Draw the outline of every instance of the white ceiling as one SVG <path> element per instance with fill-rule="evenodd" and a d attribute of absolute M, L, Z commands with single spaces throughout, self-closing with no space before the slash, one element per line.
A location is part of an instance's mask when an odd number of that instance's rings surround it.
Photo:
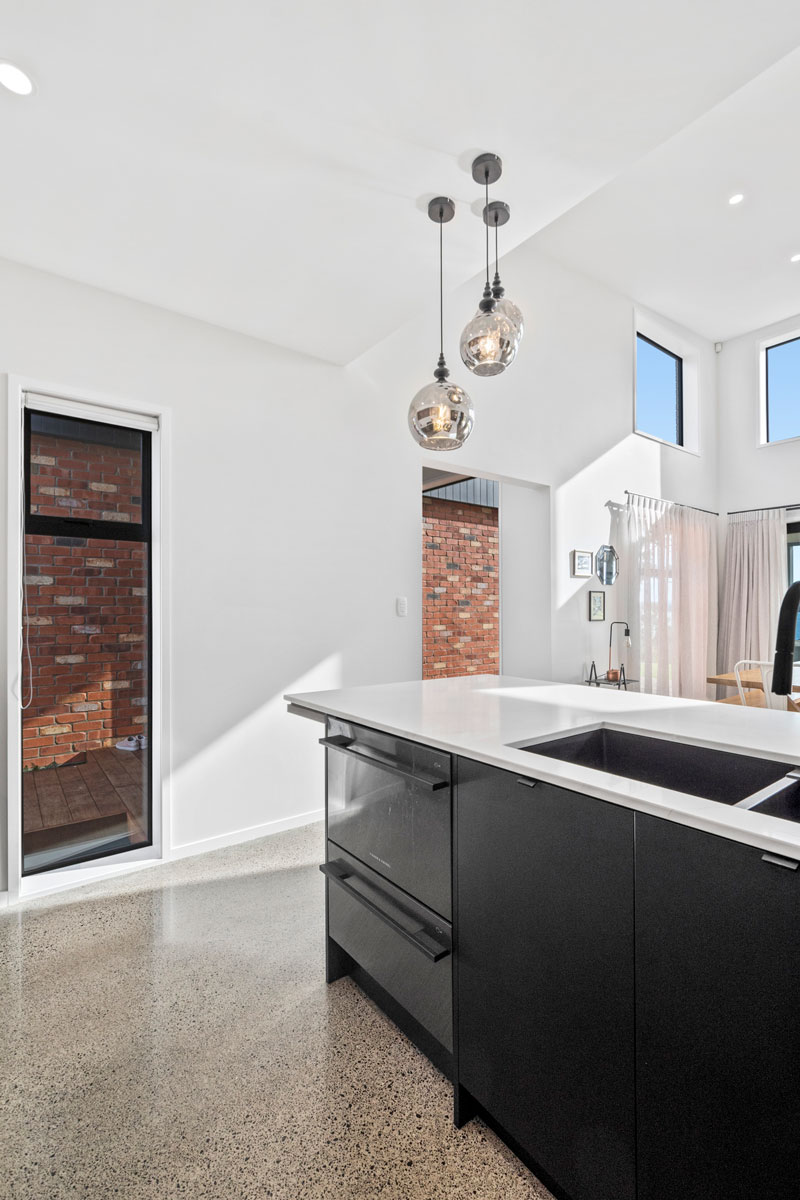
<path fill-rule="evenodd" d="M 537 246 L 631 296 L 644 305 L 714 340 L 723 340 L 800 313 L 800 262 L 791 264 L 791 255 L 800 254 L 800 156 L 797 151 L 800 122 L 800 51 L 795 51 L 671 140 L 647 156 L 537 236 Z M 745 194 L 742 203 L 731 207 L 727 200 L 736 193 Z"/>
<path fill-rule="evenodd" d="M 423 466 L 422 471 L 422 488 L 423 492 L 457 482 L 461 482 L 471 478 L 460 473 L 436 469 Z"/>
<path fill-rule="evenodd" d="M 477 196 L 468 165 L 478 150 L 499 151 L 508 167 L 494 194 L 513 206 L 503 250 L 527 239 L 800 44 L 800 5 L 783 0 L 678 0 L 656 7 L 633 0 L 575 0 L 570 4 L 507 0 L 500 7 L 469 0 L 405 0 L 401 6 L 354 0 L 283 3 L 239 0 L 145 0 L 105 3 L 95 0 L 0 0 L 0 54 L 31 71 L 39 90 L 27 100 L 0 93 L 3 186 L 0 190 L 0 255 L 338 362 L 349 362 L 429 304 L 436 286 L 436 231 L 423 215 L 426 200 L 440 190 L 465 203 L 447 230 L 446 283 L 454 288 L 481 269 L 481 225 L 467 207 Z"/>

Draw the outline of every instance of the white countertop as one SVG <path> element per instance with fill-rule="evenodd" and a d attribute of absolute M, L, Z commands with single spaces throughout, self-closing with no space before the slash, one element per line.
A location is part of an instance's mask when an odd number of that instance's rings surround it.
<path fill-rule="evenodd" d="M 600 725 L 733 752 L 760 756 L 800 765 L 800 718 L 796 714 L 639 694 L 612 689 L 543 682 L 504 676 L 483 675 L 360 687 L 287 695 L 286 700 L 307 710 L 347 720 L 671 820 L 796 859 L 800 859 L 800 824 L 560 761 L 514 748 L 514 743 L 529 742 Z"/>

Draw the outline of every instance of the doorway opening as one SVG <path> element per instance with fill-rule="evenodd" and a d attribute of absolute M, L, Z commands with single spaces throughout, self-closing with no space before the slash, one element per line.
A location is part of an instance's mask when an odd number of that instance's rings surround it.
<path fill-rule="evenodd" d="M 26 408 L 24 427 L 22 650 L 22 873 L 26 876 L 153 844 L 150 720 L 152 706 L 151 433 L 140 429 Z"/>
<path fill-rule="evenodd" d="M 475 674 L 500 674 L 500 565 L 499 486 L 496 481 L 423 468 L 423 593 L 422 598 L 423 634 L 422 679 Z"/>

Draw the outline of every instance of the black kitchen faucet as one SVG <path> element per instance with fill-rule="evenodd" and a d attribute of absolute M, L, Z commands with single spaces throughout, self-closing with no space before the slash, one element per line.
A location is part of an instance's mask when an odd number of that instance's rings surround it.
<path fill-rule="evenodd" d="M 794 653 L 798 612 L 800 612 L 800 580 L 790 586 L 785 595 L 780 610 L 772 683 L 772 693 L 789 696 L 792 692 Z"/>

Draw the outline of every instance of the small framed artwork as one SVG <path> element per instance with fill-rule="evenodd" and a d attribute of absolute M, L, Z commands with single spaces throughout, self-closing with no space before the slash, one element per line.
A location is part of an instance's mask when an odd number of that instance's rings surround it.
<path fill-rule="evenodd" d="M 605 591 L 589 591 L 589 621 L 605 621 Z"/>
<path fill-rule="evenodd" d="M 573 550 L 571 553 L 571 569 L 572 577 L 579 577 L 590 578 L 594 573 L 594 564 L 593 553 L 589 551 L 579 550 Z"/>

